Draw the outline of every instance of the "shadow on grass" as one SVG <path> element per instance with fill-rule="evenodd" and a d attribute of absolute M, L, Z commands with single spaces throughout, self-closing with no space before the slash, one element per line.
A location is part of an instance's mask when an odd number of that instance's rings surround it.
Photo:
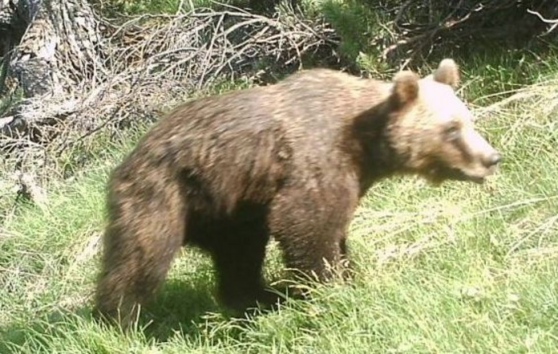
<path fill-rule="evenodd" d="M 111 325 L 95 317 L 92 311 L 93 304 L 90 298 L 84 306 L 73 309 L 65 309 L 50 305 L 48 311 L 35 310 L 34 314 L 22 315 L 22 321 L 0 324 L 0 353 L 27 352 L 49 352 L 61 346 L 71 346 L 78 349 L 87 348 L 96 352 L 112 352 L 114 344 L 126 345 L 127 340 L 121 340 L 128 335 L 134 342 L 151 343 L 162 343 L 170 341 L 177 337 L 188 343 L 212 343 L 236 341 L 240 340 L 243 333 L 251 324 L 253 319 L 277 310 L 274 308 L 256 308 L 240 314 L 232 312 L 218 303 L 215 295 L 216 285 L 212 277 L 207 274 L 213 270 L 202 266 L 194 274 L 182 279 L 168 278 L 152 305 L 144 308 L 136 325 L 125 335 L 119 327 Z"/>
<path fill-rule="evenodd" d="M 212 341 L 225 337 L 233 340 L 242 332 L 245 316 L 234 317 L 228 310 L 217 303 L 214 294 L 214 281 L 209 281 L 204 274 L 187 280 L 168 279 L 153 304 L 144 309 L 131 336 L 149 342 L 165 342 L 176 336 L 183 337 L 189 342 L 205 341 L 208 329 L 212 331 Z M 87 305 L 73 310 L 55 309 L 47 313 L 36 312 L 36 318 L 14 323 L 0 325 L 0 353 L 11 353 L 17 348 L 29 348 L 30 344 L 34 348 L 38 347 L 48 350 L 54 342 L 62 342 L 81 343 L 85 346 L 98 345 L 102 347 L 105 343 L 95 343 L 100 338 L 114 338 L 122 335 L 121 330 L 95 318 L 92 312 L 93 304 L 89 300 Z M 232 319 L 236 319 L 233 326 L 227 324 Z M 93 333 L 91 339 L 86 333 Z M 249 313 L 255 315 L 261 312 Z"/>
<path fill-rule="evenodd" d="M 200 325 L 206 321 L 205 318 L 208 313 L 225 313 L 226 310 L 219 305 L 214 296 L 214 281 L 208 281 L 206 277 L 200 277 L 200 279 L 190 279 L 186 280 L 168 279 L 163 289 L 159 294 L 152 305 L 145 308 L 138 322 L 138 328 L 144 328 L 144 333 L 147 338 L 159 341 L 165 341 L 177 331 L 185 336 L 196 336 L 200 334 Z"/>

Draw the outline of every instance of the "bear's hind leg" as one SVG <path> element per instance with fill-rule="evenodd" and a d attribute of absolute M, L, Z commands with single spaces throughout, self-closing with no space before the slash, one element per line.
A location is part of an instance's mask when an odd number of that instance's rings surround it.
<path fill-rule="evenodd" d="M 148 200 L 139 190 L 116 199 L 109 197 L 109 219 L 104 237 L 102 266 L 96 289 L 96 313 L 115 320 L 126 328 L 138 313 L 138 305 L 143 306 L 148 303 L 165 279 L 175 254 L 181 247 L 184 234 L 185 217 L 182 199 L 179 192 L 167 184 L 163 192 L 151 194 Z"/>

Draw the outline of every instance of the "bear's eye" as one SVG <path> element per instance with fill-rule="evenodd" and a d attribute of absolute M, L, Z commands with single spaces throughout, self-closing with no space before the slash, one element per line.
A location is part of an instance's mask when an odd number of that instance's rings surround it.
<path fill-rule="evenodd" d="M 451 140 L 449 141 L 455 140 L 459 137 L 460 133 L 460 130 L 458 125 L 456 124 L 452 124 L 452 125 L 446 128 L 444 133 L 447 140 Z"/>

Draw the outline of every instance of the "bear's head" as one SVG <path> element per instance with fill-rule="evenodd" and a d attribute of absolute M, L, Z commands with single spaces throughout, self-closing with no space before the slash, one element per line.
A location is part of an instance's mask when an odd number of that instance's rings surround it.
<path fill-rule="evenodd" d="M 475 129 L 473 115 L 463 102 L 458 97 L 455 92 L 460 80 L 459 68 L 452 59 L 443 59 L 433 74 L 421 79 L 415 73 L 408 71 L 399 72 L 393 79 L 389 101 L 391 105 L 396 105 L 396 113 L 388 126 L 392 147 L 402 159 L 406 171 L 420 175 L 436 185 L 446 180 L 461 180 L 482 183 L 486 177 L 494 173 L 502 157 Z"/>

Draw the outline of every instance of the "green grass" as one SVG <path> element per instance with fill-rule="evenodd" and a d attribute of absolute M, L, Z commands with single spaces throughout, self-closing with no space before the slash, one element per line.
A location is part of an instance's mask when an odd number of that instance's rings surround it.
<path fill-rule="evenodd" d="M 374 187 L 362 203 L 351 227 L 350 243 L 357 266 L 357 278 L 350 284 L 335 283 L 316 287 L 312 301 L 293 302 L 279 311 L 242 321 L 227 318 L 216 303 L 213 294 L 214 279 L 208 258 L 195 251 L 187 250 L 176 260 L 154 312 L 154 322 L 145 330 L 139 328 L 127 336 L 98 324 L 90 318 L 91 299 L 98 262 L 97 243 L 103 227 L 104 187 L 108 170 L 130 149 L 139 134 L 124 145 L 113 146 L 91 166 L 66 182 L 53 181 L 48 187 L 50 204 L 48 210 L 22 205 L 7 212 L 0 239 L 0 352 L 29 353 L 317 353 L 452 353 L 553 352 L 558 344 L 556 323 L 558 319 L 558 240 L 558 187 L 556 183 L 558 156 L 555 151 L 557 132 L 554 116 L 545 111 L 549 103 L 516 105 L 514 112 L 505 112 L 479 123 L 479 128 L 505 153 L 505 161 L 500 172 L 483 186 L 460 183 L 449 183 L 440 188 L 430 187 L 420 180 L 409 178 L 388 180 Z M 277 248 L 271 247 L 267 275 L 277 275 L 282 269 Z"/>

